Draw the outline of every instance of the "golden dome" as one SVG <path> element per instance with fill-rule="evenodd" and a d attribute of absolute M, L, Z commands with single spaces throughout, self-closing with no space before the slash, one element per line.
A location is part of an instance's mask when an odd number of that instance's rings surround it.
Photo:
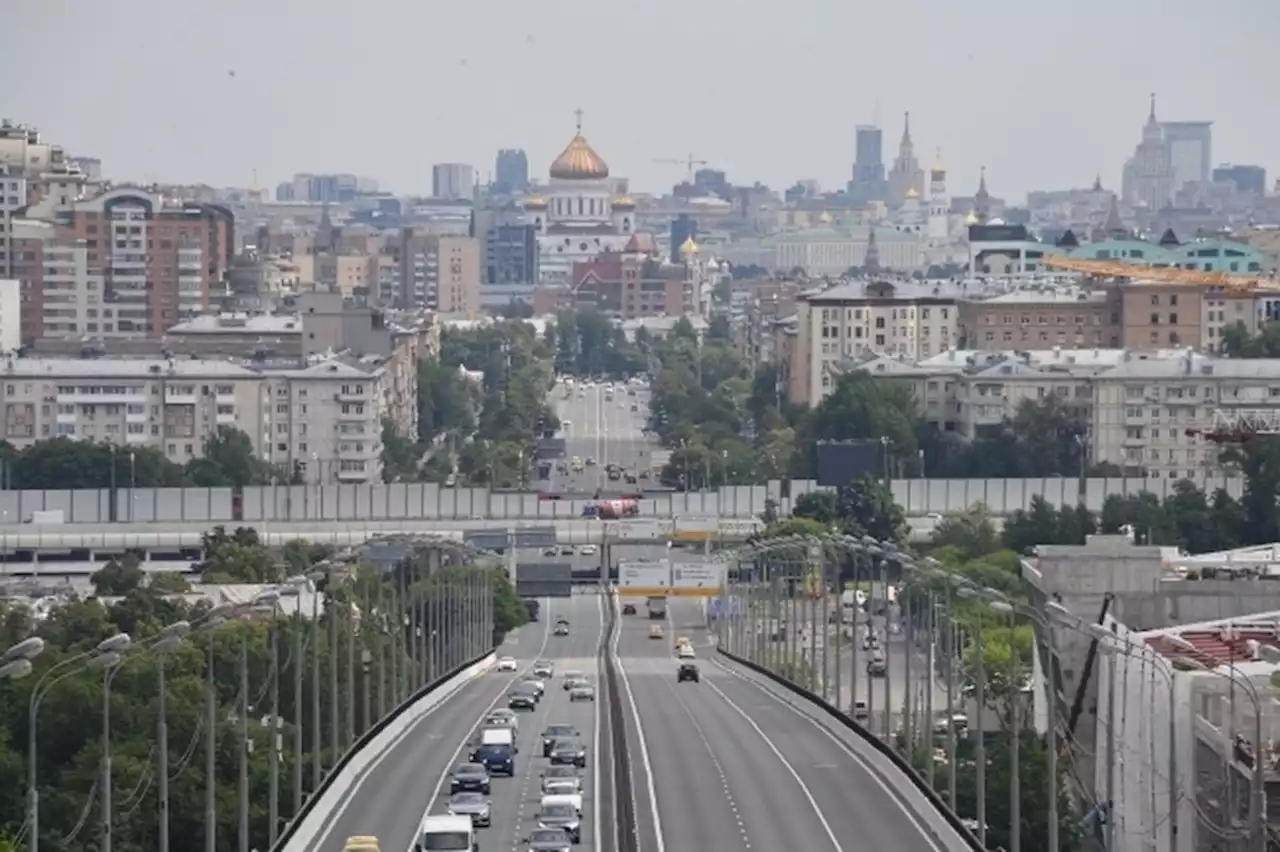
<path fill-rule="evenodd" d="M 529 196 L 525 196 L 522 201 L 522 206 L 527 209 L 531 208 L 546 207 L 547 205 L 547 201 L 543 196 L 531 195 Z"/>
<path fill-rule="evenodd" d="M 917 199 L 920 197 L 920 193 L 913 187 L 910 187 L 907 191 L 905 197 L 908 199 Z"/>
<path fill-rule="evenodd" d="M 634 200 L 628 195 L 621 195 L 614 198 L 612 202 L 612 207 L 632 207 L 636 206 Z"/>
<path fill-rule="evenodd" d="M 941 173 L 945 174 L 946 168 L 944 161 L 943 161 L 940 148 L 937 153 L 934 161 L 931 167 L 931 171 L 935 173 Z"/>
<path fill-rule="evenodd" d="M 692 237 L 693 236 L 688 236 L 684 242 L 680 247 L 680 251 L 682 255 L 692 254 L 697 252 L 698 248 Z"/>
<path fill-rule="evenodd" d="M 595 180 L 607 178 L 609 174 L 609 169 L 606 163 L 581 134 L 577 133 L 564 150 L 552 163 L 549 170 L 551 178 L 571 180 Z"/>
<path fill-rule="evenodd" d="M 979 220 L 977 215 L 975 211 L 971 210 L 965 219 L 965 225 L 971 226 L 979 224 Z"/>

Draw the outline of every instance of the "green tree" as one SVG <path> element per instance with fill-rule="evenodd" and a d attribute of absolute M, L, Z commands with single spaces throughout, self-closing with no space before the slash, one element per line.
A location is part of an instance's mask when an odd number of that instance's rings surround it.
<path fill-rule="evenodd" d="M 436 359 L 427 359 L 418 363 L 418 439 L 422 442 L 430 442 L 443 435 L 452 434 L 462 436 L 469 435 L 475 428 L 475 413 L 476 403 L 475 392 L 464 377 L 459 364 L 447 365 Z"/>
<path fill-rule="evenodd" d="M 930 543 L 934 548 L 951 547 L 957 550 L 962 560 L 974 559 L 996 551 L 1001 547 L 999 534 L 996 530 L 989 511 L 984 504 L 976 504 L 961 512 L 946 516 L 937 525 L 931 535 Z"/>
<path fill-rule="evenodd" d="M 251 438 L 243 432 L 230 426 L 219 426 L 204 444 L 202 456 L 191 460 L 186 467 L 186 477 L 192 485 L 210 487 L 244 486 L 269 484 L 274 478 L 285 480 L 289 478 L 288 474 L 277 470 L 270 464 L 256 456 Z"/>
<path fill-rule="evenodd" d="M 420 460 L 424 452 L 415 442 L 400 434 L 391 418 L 384 418 L 381 427 L 383 482 L 410 481 L 418 478 Z"/>
<path fill-rule="evenodd" d="M 90 580 L 97 596 L 123 596 L 140 587 L 146 576 L 137 557 L 129 556 L 121 560 L 112 560 L 90 576 Z"/>

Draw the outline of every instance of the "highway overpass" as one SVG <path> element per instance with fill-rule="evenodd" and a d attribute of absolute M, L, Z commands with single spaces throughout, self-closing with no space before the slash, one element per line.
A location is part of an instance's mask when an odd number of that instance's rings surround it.
<path fill-rule="evenodd" d="M 209 524 L 187 523 L 26 525 L 0 528 L 0 575 L 42 574 L 48 576 L 91 574 L 109 559 L 131 552 L 142 555 L 146 571 L 191 570 L 201 555 L 202 537 L 208 530 Z M 298 539 L 341 547 L 356 546 L 378 537 L 392 535 L 427 534 L 462 540 L 467 532 L 554 526 L 557 544 L 579 545 L 608 543 L 652 547 L 655 541 L 621 541 L 617 536 L 617 522 L 586 520 L 560 520 L 552 524 L 521 521 L 380 521 L 336 523 L 268 523 L 255 526 L 261 540 L 276 547 Z M 714 540 L 723 544 L 744 541 L 752 526 L 738 519 L 722 519 L 720 534 Z M 910 518 L 910 540 L 926 541 L 937 522 L 937 518 Z"/>

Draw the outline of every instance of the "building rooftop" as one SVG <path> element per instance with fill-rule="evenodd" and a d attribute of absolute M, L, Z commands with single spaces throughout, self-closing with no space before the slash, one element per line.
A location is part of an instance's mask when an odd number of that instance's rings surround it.
<path fill-rule="evenodd" d="M 302 324 L 300 318 L 295 315 L 256 315 L 239 313 L 235 314 L 201 315 L 177 324 L 168 329 L 168 334 L 202 334 L 215 333 L 302 334 Z"/>
<path fill-rule="evenodd" d="M 1264 667 L 1274 668 L 1276 659 L 1280 659 L 1280 611 L 1245 618 L 1168 628 L 1138 634 L 1148 647 L 1177 665 L 1181 661 L 1184 668 L 1200 668 L 1215 669 L 1223 665 L 1239 669 L 1252 662 Z M 1243 673 L 1252 674 L 1246 667 Z"/>

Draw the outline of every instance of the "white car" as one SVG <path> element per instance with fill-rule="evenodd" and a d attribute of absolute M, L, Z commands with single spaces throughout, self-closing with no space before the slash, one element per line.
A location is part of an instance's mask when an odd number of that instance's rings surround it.
<path fill-rule="evenodd" d="M 579 546 L 578 553 L 585 556 L 590 555 L 595 555 L 597 552 L 597 547 L 592 544 L 588 544 Z"/>
<path fill-rule="evenodd" d="M 579 793 L 556 793 L 552 794 L 544 794 L 541 799 L 540 803 L 540 807 L 544 809 L 553 805 L 572 805 L 580 816 L 582 812 L 583 796 Z"/>
<path fill-rule="evenodd" d="M 691 645 L 685 644 L 680 647 L 677 653 L 678 659 L 693 659 L 697 657 L 693 647 Z"/>
<path fill-rule="evenodd" d="M 517 671 L 517 661 L 512 657 L 501 657 L 497 663 L 497 670 L 500 672 L 513 672 Z"/>

